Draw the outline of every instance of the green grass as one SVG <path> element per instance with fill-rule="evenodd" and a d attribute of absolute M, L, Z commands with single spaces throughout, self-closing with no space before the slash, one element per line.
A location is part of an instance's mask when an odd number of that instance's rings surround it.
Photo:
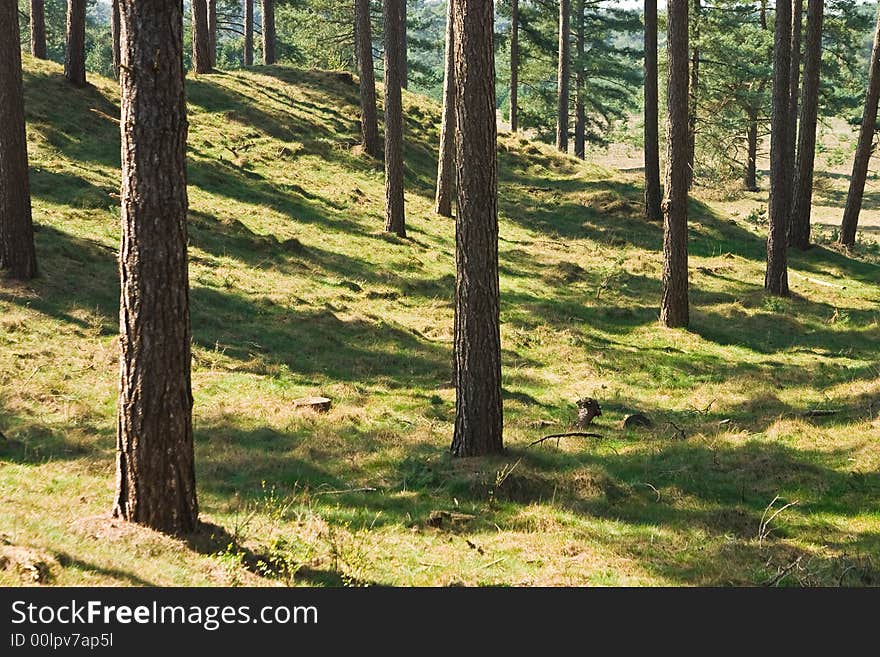
<path fill-rule="evenodd" d="M 764 229 L 706 199 L 693 200 L 691 234 L 692 330 L 667 330 L 658 325 L 662 228 L 641 221 L 639 176 L 558 156 L 546 147 L 508 136 L 500 138 L 500 240 L 506 455 L 462 462 L 447 457 L 455 403 L 450 381 L 455 226 L 431 213 L 439 110 L 432 102 L 407 93 L 407 241 L 382 234 L 383 171 L 357 149 L 357 86 L 344 75 L 269 67 L 190 79 L 190 230 L 197 477 L 204 531 L 183 541 L 108 519 L 112 496 L 117 369 L 118 97 L 113 81 L 99 79 L 85 91 L 68 88 L 57 66 L 24 59 L 37 244 L 43 276 L 26 286 L 0 281 L 0 503 L 0 550 L 12 556 L 0 582 L 15 585 L 30 575 L 19 564 L 42 559 L 54 584 L 255 585 L 459 584 L 712 585 L 765 583 L 786 572 L 778 584 L 880 584 L 880 376 L 876 346 L 880 337 L 880 268 L 871 248 L 853 257 L 824 246 L 792 257 L 792 300 L 766 298 L 763 287 Z M 530 441 L 571 426 L 577 397 L 597 396 L 605 412 L 595 423 L 602 440 L 566 439 L 528 448 Z M 293 400 L 310 393 L 333 398 L 333 410 L 322 415 L 295 408 Z M 621 420 L 637 409 L 655 420 L 652 430 L 622 430 Z M 797 501 L 761 531 L 765 509 L 778 496 L 775 506 Z M 834 409 L 830 417 L 804 418 L 809 409 Z"/>

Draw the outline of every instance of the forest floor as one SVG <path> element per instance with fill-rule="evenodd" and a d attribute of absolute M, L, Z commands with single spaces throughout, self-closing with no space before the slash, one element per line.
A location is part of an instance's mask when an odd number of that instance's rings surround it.
<path fill-rule="evenodd" d="M 190 227 L 196 454 L 202 531 L 183 541 L 109 519 L 113 490 L 117 380 L 118 98 L 115 82 L 98 78 L 84 91 L 68 88 L 57 65 L 24 60 L 40 278 L 24 286 L 0 281 L 0 573 L 1 584 L 37 581 L 62 585 L 497 585 L 880 585 L 880 269 L 876 246 L 866 242 L 847 255 L 828 243 L 791 256 L 792 299 L 768 298 L 763 292 L 765 226 L 750 219 L 745 206 L 767 204 L 757 196 L 734 211 L 699 190 L 691 205 L 691 329 L 667 331 L 658 324 L 662 228 L 642 221 L 640 176 L 556 155 L 551 148 L 503 135 L 500 140 L 500 250 L 506 454 L 493 459 L 455 460 L 448 456 L 455 400 L 450 386 L 454 226 L 431 213 L 439 112 L 434 103 L 406 93 L 407 240 L 382 233 L 383 174 L 357 150 L 357 87 L 346 75 L 268 68 L 190 78 Z M 581 396 L 597 397 L 604 410 L 592 429 L 603 438 L 565 438 L 529 447 L 537 438 L 569 430 Z M 334 407 L 324 415 L 296 407 L 294 400 L 313 393 L 330 397 Z M 621 429 L 624 416 L 637 410 L 651 416 L 652 429 Z"/>

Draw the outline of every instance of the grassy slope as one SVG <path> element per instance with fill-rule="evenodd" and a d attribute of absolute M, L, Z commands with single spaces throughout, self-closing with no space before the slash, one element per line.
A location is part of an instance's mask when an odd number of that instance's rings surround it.
<path fill-rule="evenodd" d="M 692 207 L 692 331 L 671 331 L 658 327 L 661 228 L 640 221 L 638 178 L 555 155 L 544 147 L 505 137 L 500 141 L 502 318 L 507 454 L 501 458 L 454 462 L 443 453 L 451 438 L 454 393 L 448 388 L 452 325 L 453 223 L 430 214 L 438 111 L 432 103 L 408 94 L 407 195 L 410 241 L 382 235 L 383 173 L 356 152 L 356 85 L 337 75 L 270 68 L 189 79 L 190 137 L 191 262 L 197 467 L 202 518 L 213 525 L 186 543 L 105 519 L 112 500 L 116 383 L 118 125 L 116 85 L 101 78 L 88 90 L 69 89 L 56 66 L 25 59 L 25 73 L 37 237 L 43 276 L 28 287 L 0 282 L 0 461 L 0 531 L 8 548 L 47 559 L 57 584 L 546 584 L 747 584 L 764 582 L 800 557 L 782 583 L 880 583 L 880 473 L 878 265 L 823 249 L 792 257 L 794 301 L 767 300 L 762 293 L 764 240 L 743 220 L 732 220 L 695 201 Z M 599 442 L 574 439 L 527 449 L 529 441 L 570 425 L 574 400 L 585 394 L 603 402 Z M 799 503 L 774 519 L 769 537 L 759 541 L 762 512 L 775 497 Z M 334 398 L 327 416 L 294 409 L 293 399 L 314 392 Z M 619 421 L 636 408 L 657 422 L 652 431 L 622 431 Z M 464 514 L 433 528 L 426 521 L 434 509 Z M 799 415 L 811 407 L 840 409 L 832 418 L 804 419 Z M 19 582 L 21 573 L 0 570 L 0 583 Z"/>

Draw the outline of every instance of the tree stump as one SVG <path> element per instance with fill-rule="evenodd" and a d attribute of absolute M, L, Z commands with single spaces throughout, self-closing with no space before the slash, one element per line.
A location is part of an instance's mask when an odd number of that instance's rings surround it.
<path fill-rule="evenodd" d="M 311 396 L 298 399 L 294 401 L 295 408 L 309 408 L 317 412 L 322 413 L 329 411 L 333 402 L 329 398 L 317 396 Z"/>

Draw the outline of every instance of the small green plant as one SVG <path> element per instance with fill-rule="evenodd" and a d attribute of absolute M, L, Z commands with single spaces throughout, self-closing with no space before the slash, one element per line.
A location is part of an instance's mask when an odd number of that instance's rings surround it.
<path fill-rule="evenodd" d="M 762 226 L 767 224 L 767 208 L 764 206 L 760 206 L 751 210 L 747 217 L 747 221 L 755 226 Z"/>

